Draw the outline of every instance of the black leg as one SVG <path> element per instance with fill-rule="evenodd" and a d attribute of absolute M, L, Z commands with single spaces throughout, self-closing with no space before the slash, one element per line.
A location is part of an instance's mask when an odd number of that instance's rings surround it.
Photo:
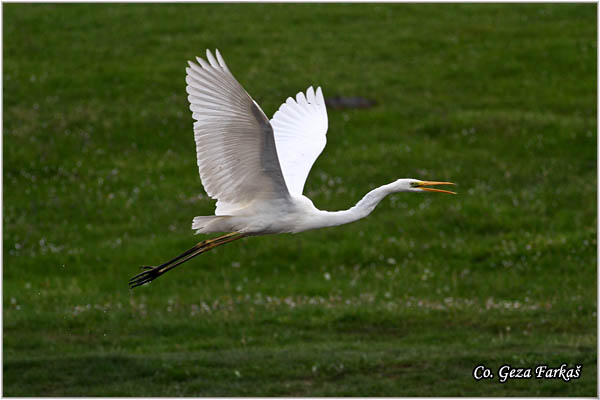
<path fill-rule="evenodd" d="M 131 289 L 144 284 L 150 282 L 168 271 L 198 255 L 220 245 L 239 239 L 246 235 L 233 232 L 216 238 L 203 241 L 171 260 L 158 266 L 144 266 L 140 267 L 145 270 L 130 279 L 129 284 Z"/>

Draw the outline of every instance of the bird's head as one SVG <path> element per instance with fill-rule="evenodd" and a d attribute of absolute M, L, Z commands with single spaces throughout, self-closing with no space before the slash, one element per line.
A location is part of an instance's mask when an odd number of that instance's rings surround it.
<path fill-rule="evenodd" d="M 444 185 L 455 185 L 451 182 L 427 181 L 423 181 L 415 179 L 400 179 L 395 182 L 397 186 L 398 191 L 415 192 L 421 192 L 425 191 L 452 194 L 457 194 L 451 191 L 434 188 L 428 186 Z"/>

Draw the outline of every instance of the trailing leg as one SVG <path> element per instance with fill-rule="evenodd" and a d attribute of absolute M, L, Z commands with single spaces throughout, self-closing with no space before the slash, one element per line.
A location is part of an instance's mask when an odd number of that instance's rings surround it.
<path fill-rule="evenodd" d="M 236 232 L 234 232 L 216 238 L 203 241 L 176 257 L 158 266 L 142 266 L 141 268 L 146 270 L 129 279 L 129 285 L 131 289 L 144 284 L 150 282 L 168 271 L 198 255 L 219 246 L 236 240 L 246 236 L 247 235 Z"/>

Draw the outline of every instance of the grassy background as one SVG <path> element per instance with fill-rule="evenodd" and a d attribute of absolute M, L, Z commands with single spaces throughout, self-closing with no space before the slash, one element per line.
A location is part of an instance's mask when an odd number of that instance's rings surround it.
<path fill-rule="evenodd" d="M 474 5 L 397 4 L 255 5 L 80 4 L 48 5 L 4 4 L 3 235 L 3 395 L 8 396 L 233 396 L 244 395 L 479 396 L 594 396 L 596 392 L 596 137 L 596 4 Z M 197 243 L 190 228 L 193 215 L 211 215 L 214 204 L 204 193 L 197 174 L 191 119 L 184 87 L 185 61 L 217 46 L 239 80 L 270 116 L 285 98 L 310 85 L 322 85 L 325 95 L 361 95 L 379 102 L 370 110 L 329 111 L 328 145 L 310 175 L 305 189 L 319 209 L 346 209 L 373 187 L 404 177 L 458 181 L 459 196 L 398 194 L 385 200 L 369 218 L 350 225 L 300 234 L 246 239 L 205 254 L 150 285 L 130 291 L 126 284 L 139 265 L 160 263 Z M 473 381 L 474 366 L 484 363 L 495 372 L 503 363 L 524 367 L 583 364 L 580 380 Z"/>

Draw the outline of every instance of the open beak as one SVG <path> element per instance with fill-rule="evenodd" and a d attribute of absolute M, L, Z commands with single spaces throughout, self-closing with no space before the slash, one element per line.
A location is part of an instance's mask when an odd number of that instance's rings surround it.
<path fill-rule="evenodd" d="M 456 192 L 427 187 L 425 186 L 442 185 L 454 185 L 454 183 L 448 182 L 425 181 L 424 181 L 420 181 L 417 187 L 424 191 L 436 192 L 443 193 L 452 194 L 456 194 Z"/>

